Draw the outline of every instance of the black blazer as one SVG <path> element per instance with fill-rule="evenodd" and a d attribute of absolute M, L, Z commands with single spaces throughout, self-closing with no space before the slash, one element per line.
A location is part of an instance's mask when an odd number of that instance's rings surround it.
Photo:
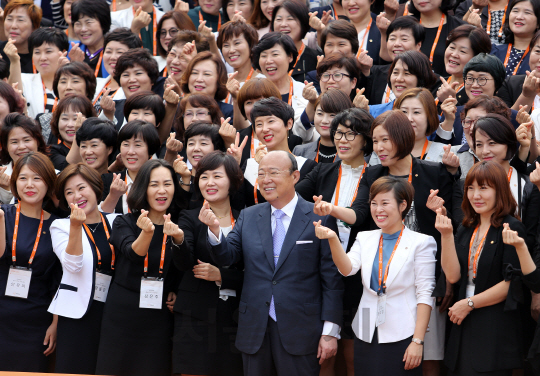
<path fill-rule="evenodd" d="M 472 362 L 472 367 L 478 372 L 490 372 L 498 370 L 521 368 L 522 364 L 522 347 L 520 313 L 518 309 L 505 310 L 505 301 L 494 305 L 473 310 L 469 314 L 460 325 L 452 324 L 445 356 L 445 364 L 453 371 L 458 364 L 461 344 L 467 341 L 474 343 L 477 350 L 474 355 L 468 357 Z M 504 274 L 507 265 L 511 264 L 514 268 L 519 268 L 519 259 L 514 247 L 504 244 L 502 240 L 503 225 L 498 228 L 491 226 L 488 232 L 483 250 L 479 259 L 475 290 L 475 295 L 487 290 L 505 279 Z M 475 227 L 466 227 L 460 226 L 455 237 L 455 246 L 461 269 L 461 280 L 457 283 L 458 295 L 458 300 L 465 299 L 468 274 L 468 257 L 470 240 Z M 507 215 L 502 222 L 509 224 L 511 229 L 518 232 L 520 237 L 525 238 L 525 229 L 522 223 L 512 216 Z"/>
<path fill-rule="evenodd" d="M 306 46 L 302 55 L 299 60 L 294 67 L 293 72 L 291 77 L 295 80 L 303 83 L 306 79 L 306 75 L 311 71 L 316 70 L 317 64 L 317 57 L 318 55 L 316 50 L 307 46 Z"/>
<path fill-rule="evenodd" d="M 385 92 L 386 86 L 387 81 L 391 64 L 386 64 L 384 65 L 376 65 L 372 66 L 371 70 L 370 75 L 367 79 L 367 83 L 366 90 L 364 94 L 369 101 L 370 105 L 382 104 L 382 98 Z"/>
<path fill-rule="evenodd" d="M 512 107 L 519 97 L 521 95 L 523 86 L 526 76 L 525 74 L 519 74 L 521 75 L 508 76 L 504 81 L 501 87 L 497 92 L 496 96 L 504 101 L 508 107 Z"/>
<path fill-rule="evenodd" d="M 110 187 L 112 183 L 113 179 L 113 173 L 108 173 L 101 176 L 104 186 L 103 192 L 102 196 L 101 201 L 104 201 L 108 195 L 110 191 Z M 114 213 L 119 213 L 124 214 L 123 211 L 122 198 L 120 198 L 117 203 L 115 207 Z M 124 170 L 120 172 L 120 177 L 123 181 L 126 177 L 127 170 L 125 168 Z"/>
<path fill-rule="evenodd" d="M 215 310 L 219 301 L 219 288 L 215 282 L 194 278 L 193 267 L 198 264 L 197 260 L 215 265 L 211 253 L 211 248 L 208 242 L 208 227 L 198 220 L 200 209 L 184 210 L 178 221 L 178 225 L 184 232 L 184 241 L 177 251 L 173 251 L 173 260 L 176 268 L 184 273 L 177 292 L 177 298 L 174 307 L 175 312 L 185 314 L 205 322 L 215 322 L 215 315 L 210 315 L 211 310 Z M 221 288 L 236 290 L 236 298 L 230 297 L 226 302 L 234 305 L 233 312 L 237 309 L 243 281 L 243 264 L 239 263 L 226 268 L 219 267 L 222 281 Z M 233 209 L 233 218 L 238 218 L 239 212 Z"/>

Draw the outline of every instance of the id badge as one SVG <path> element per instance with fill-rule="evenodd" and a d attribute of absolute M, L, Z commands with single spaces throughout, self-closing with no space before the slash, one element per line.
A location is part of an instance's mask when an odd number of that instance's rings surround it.
<path fill-rule="evenodd" d="M 163 280 L 155 278 L 146 278 L 142 277 L 141 282 L 140 297 L 140 301 L 139 308 L 162 309 L 163 287 Z"/>
<path fill-rule="evenodd" d="M 472 285 L 467 285 L 466 290 L 466 298 L 468 298 L 472 296 L 474 296 L 475 289 L 475 285 L 474 284 Z"/>
<path fill-rule="evenodd" d="M 386 295 L 385 294 L 378 296 L 377 309 L 376 327 L 380 326 L 380 325 L 384 324 L 385 320 L 386 297 Z"/>
<path fill-rule="evenodd" d="M 346 250 L 347 248 L 350 236 L 350 231 L 339 231 L 339 238 L 340 238 L 343 249 Z"/>
<path fill-rule="evenodd" d="M 95 283 L 94 300 L 99 301 L 104 303 L 106 300 L 112 278 L 112 276 L 101 273 L 96 271 L 95 279 Z"/>
<path fill-rule="evenodd" d="M 32 272 L 32 271 L 26 268 L 16 267 L 11 266 L 9 270 L 8 278 L 6 288 L 5 295 L 25 299 L 27 299 L 28 295 Z"/>

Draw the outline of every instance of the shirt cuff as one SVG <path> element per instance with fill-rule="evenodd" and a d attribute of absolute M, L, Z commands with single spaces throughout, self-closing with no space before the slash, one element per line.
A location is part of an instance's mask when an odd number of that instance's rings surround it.
<path fill-rule="evenodd" d="M 100 114 L 98 116 L 99 119 L 104 120 L 112 121 L 114 124 L 115 125 L 116 125 L 118 121 L 117 121 L 116 117 L 113 117 L 113 120 L 109 119 L 104 113 L 103 111 L 100 111 Z"/>
<path fill-rule="evenodd" d="M 340 326 L 336 324 L 329 321 L 325 321 L 324 323 L 322 335 L 326 335 L 334 337 L 338 339 L 341 339 L 340 334 L 340 330 L 341 330 Z"/>
<path fill-rule="evenodd" d="M 220 244 L 222 236 L 221 229 L 220 230 L 219 239 L 216 237 L 210 229 L 208 229 L 208 240 L 210 244 L 214 246 Z"/>
<path fill-rule="evenodd" d="M 444 130 L 439 124 L 438 130 L 437 128 L 436 134 L 441 138 L 445 140 L 449 140 L 452 138 L 453 132 L 454 131 L 448 131 Z"/>
<path fill-rule="evenodd" d="M 305 129 L 308 130 L 312 128 L 313 127 L 313 123 L 311 122 L 310 121 L 307 114 L 305 110 L 301 113 L 300 120 Z"/>

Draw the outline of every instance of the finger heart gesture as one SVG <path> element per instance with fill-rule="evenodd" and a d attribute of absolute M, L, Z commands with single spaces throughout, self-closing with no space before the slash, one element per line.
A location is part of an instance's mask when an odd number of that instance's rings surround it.
<path fill-rule="evenodd" d="M 153 233 L 155 229 L 155 227 L 152 222 L 148 217 L 148 211 L 141 209 L 141 213 L 138 219 L 137 220 L 136 225 L 144 232 L 149 233 Z"/>

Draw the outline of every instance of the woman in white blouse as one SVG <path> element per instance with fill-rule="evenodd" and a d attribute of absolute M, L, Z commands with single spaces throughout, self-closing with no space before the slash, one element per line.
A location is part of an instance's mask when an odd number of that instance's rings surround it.
<path fill-rule="evenodd" d="M 354 353 L 355 369 L 362 369 L 363 375 L 422 375 L 422 366 L 423 342 L 434 301 L 431 296 L 435 285 L 435 257 L 437 246 L 433 237 L 411 231 L 401 223 L 411 206 L 414 194 L 414 187 L 404 179 L 385 175 L 373 183 L 370 190 L 370 207 L 372 217 L 380 230 L 359 232 L 349 253 L 345 253 L 339 238 L 335 232 L 321 225 L 321 221 L 314 223 L 317 237 L 329 240 L 333 259 L 340 273 L 346 276 L 354 275 L 361 269 L 363 288 L 363 295 L 353 323 L 353 329 L 356 335 Z"/>

